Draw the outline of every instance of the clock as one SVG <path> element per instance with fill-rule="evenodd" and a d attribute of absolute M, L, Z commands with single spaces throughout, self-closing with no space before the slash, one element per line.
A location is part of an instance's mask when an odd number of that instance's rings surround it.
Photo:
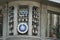
<path fill-rule="evenodd" d="M 17 28 L 18 32 L 22 34 L 26 33 L 28 31 L 28 27 L 26 23 L 20 23 Z"/>

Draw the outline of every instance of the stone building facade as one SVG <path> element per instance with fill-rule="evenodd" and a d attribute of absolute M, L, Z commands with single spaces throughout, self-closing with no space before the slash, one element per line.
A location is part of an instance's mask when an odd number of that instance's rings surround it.
<path fill-rule="evenodd" d="M 57 4 L 51 5 L 53 4 L 48 4 L 48 2 L 47 1 L 43 2 L 41 2 L 38 0 L 32 0 L 34 1 L 30 0 L 31 1 L 27 0 L 26 1 L 24 0 L 22 1 L 13 1 L 0 5 L 0 28 L 1 26 L 0 31 L 0 40 L 52 40 L 57 39 L 58 40 L 60 37 L 60 7 L 58 6 L 55 5 Z"/>

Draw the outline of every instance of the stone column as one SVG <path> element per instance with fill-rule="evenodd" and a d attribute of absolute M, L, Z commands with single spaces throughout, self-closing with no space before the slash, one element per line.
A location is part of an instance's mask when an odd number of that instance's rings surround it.
<path fill-rule="evenodd" d="M 16 9 L 18 8 L 16 4 L 14 7 L 14 35 L 17 35 L 17 27 L 18 23 L 16 22 L 18 22 L 17 17 L 18 10 Z"/>
<path fill-rule="evenodd" d="M 46 33 L 47 21 L 47 6 L 42 4 L 41 7 L 42 5 L 41 12 L 41 36 L 42 40 L 45 40 Z"/>
<path fill-rule="evenodd" d="M 32 35 L 32 7 L 34 6 L 30 5 L 29 6 L 29 29 L 28 34 L 31 35 Z"/>

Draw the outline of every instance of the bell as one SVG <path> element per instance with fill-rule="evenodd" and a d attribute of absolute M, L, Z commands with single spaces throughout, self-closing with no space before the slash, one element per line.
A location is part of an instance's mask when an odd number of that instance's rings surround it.
<path fill-rule="evenodd" d="M 27 18 L 26 21 L 28 21 Z"/>
<path fill-rule="evenodd" d="M 36 18 L 38 18 L 37 15 Z"/>
<path fill-rule="evenodd" d="M 35 33 L 36 34 L 39 32 L 36 30 Z"/>
<path fill-rule="evenodd" d="M 24 19 L 21 20 L 24 21 Z"/>
<path fill-rule="evenodd" d="M 34 25 L 34 28 L 36 28 L 36 25 Z"/>
<path fill-rule="evenodd" d="M 21 19 L 18 20 L 21 21 Z"/>

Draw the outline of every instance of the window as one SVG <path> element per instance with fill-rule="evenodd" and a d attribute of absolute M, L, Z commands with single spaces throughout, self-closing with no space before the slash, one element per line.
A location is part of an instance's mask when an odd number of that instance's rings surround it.
<path fill-rule="evenodd" d="M 1 12 L 1 9 L 0 12 L 0 36 L 4 35 L 3 34 L 3 16 Z"/>
<path fill-rule="evenodd" d="M 18 25 L 20 25 L 20 24 L 22 25 L 27 24 L 25 26 L 20 26 L 21 29 L 18 28 L 19 30 L 17 31 L 19 35 L 20 34 L 20 35 L 27 35 L 28 34 L 28 28 L 27 28 L 29 26 L 29 9 L 27 5 L 20 5 L 18 10 Z M 26 26 L 27 25 L 27 27 Z M 22 23 L 22 24 L 21 24 Z"/>
<path fill-rule="evenodd" d="M 39 22 L 39 18 L 38 20 L 39 16 L 38 11 L 38 7 L 33 7 L 32 11 L 33 9 L 32 14 L 32 27 L 33 25 L 32 31 L 32 35 L 36 36 L 37 34 L 38 36 L 38 32 Z"/>
<path fill-rule="evenodd" d="M 9 24 L 9 35 L 13 35 L 14 23 L 14 7 L 12 6 L 10 7 L 9 8 L 9 12 L 8 17 L 9 15 L 8 19 L 9 21 L 8 20 Z"/>
<path fill-rule="evenodd" d="M 60 14 L 55 12 L 49 11 L 48 14 L 48 25 L 47 29 L 49 30 L 48 33 L 49 37 L 58 38 L 60 38 Z"/>

